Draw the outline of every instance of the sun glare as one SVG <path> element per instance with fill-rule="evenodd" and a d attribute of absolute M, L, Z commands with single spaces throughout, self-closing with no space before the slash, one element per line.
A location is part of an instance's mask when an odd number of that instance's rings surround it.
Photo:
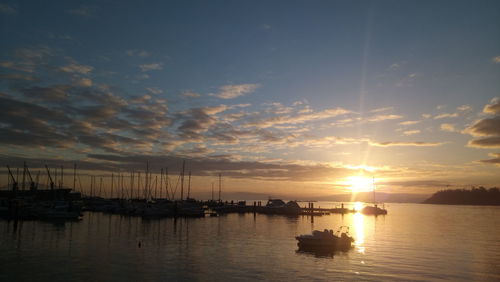
<path fill-rule="evenodd" d="M 371 191 L 372 189 L 373 184 L 372 183 L 372 179 L 367 177 L 361 176 L 357 175 L 359 176 L 354 176 L 348 177 L 348 182 L 347 180 L 350 189 L 355 193 L 360 192 L 364 192 Z"/>
<path fill-rule="evenodd" d="M 354 210 L 357 212 L 358 212 L 363 208 L 363 204 L 360 202 L 355 202 L 354 206 Z"/>

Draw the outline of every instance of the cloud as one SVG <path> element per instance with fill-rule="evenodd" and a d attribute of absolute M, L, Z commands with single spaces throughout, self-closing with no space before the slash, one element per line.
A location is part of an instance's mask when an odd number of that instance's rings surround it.
<path fill-rule="evenodd" d="M 366 118 L 366 122 L 378 122 L 387 120 L 391 120 L 403 118 L 404 117 L 400 115 L 396 115 L 390 114 L 392 115 L 379 115 L 373 116 Z"/>
<path fill-rule="evenodd" d="M 5 128 L 0 128 L 0 143 L 6 145 L 24 146 L 31 147 L 45 147 L 47 146 L 59 148 L 68 148 L 74 145 L 76 140 L 70 135 L 65 135 L 52 131 L 46 131 L 42 133 L 27 132 L 23 131 Z"/>
<path fill-rule="evenodd" d="M 21 74 L 14 73 L 11 73 L 7 74 L 0 74 L 0 79 L 2 79 L 10 81 L 14 80 L 14 81 L 18 80 L 31 81 L 36 81 L 39 79 L 35 77 L 36 76 Z M 1 62 L 0 64 L 1 66 Z"/>
<path fill-rule="evenodd" d="M 253 127 L 266 128 L 271 127 L 276 125 L 287 124 L 293 124 L 304 123 L 310 121 L 314 121 L 331 118 L 353 112 L 339 107 L 337 108 L 326 109 L 321 111 L 304 113 L 302 114 L 274 116 L 269 118 L 259 119 L 245 123 L 244 126 L 249 127 Z"/>
<path fill-rule="evenodd" d="M 408 146 L 427 147 L 440 146 L 446 143 L 442 142 L 397 142 L 391 141 L 383 142 L 369 141 L 370 146 L 383 147 L 403 146 Z"/>
<path fill-rule="evenodd" d="M 163 90 L 159 89 L 161 88 L 153 87 L 148 87 L 150 88 L 145 88 L 151 93 L 157 95 L 163 93 Z"/>
<path fill-rule="evenodd" d="M 60 70 L 64 72 L 71 73 L 87 74 L 91 72 L 93 69 L 94 68 L 90 66 L 73 63 L 63 67 L 60 67 Z"/>
<path fill-rule="evenodd" d="M 394 107 L 382 107 L 384 108 L 379 108 L 371 110 L 370 112 L 372 113 L 376 113 L 380 112 L 389 111 L 394 109 Z"/>
<path fill-rule="evenodd" d="M 76 80 L 75 80 L 74 84 L 78 86 L 85 87 L 91 87 L 93 84 L 92 80 L 88 78 L 81 78 Z"/>
<path fill-rule="evenodd" d="M 476 121 L 470 126 L 463 131 L 463 133 L 467 133 L 473 136 L 478 137 L 483 137 L 480 139 L 474 139 L 469 141 L 468 144 L 469 147 L 483 148 L 500 148 L 500 100 L 498 97 L 494 97 L 483 109 L 483 113 L 495 115 L 492 117 L 490 116 Z"/>
<path fill-rule="evenodd" d="M 196 142 L 203 140 L 203 138 L 200 134 L 207 131 L 209 128 L 217 123 L 217 119 L 216 114 L 226 111 L 229 108 L 225 105 L 219 105 L 221 106 L 195 108 L 191 109 L 187 112 L 181 114 L 180 116 L 183 120 L 180 126 L 177 128 L 180 133 L 181 137 L 185 139 L 189 139 Z"/>
<path fill-rule="evenodd" d="M 13 15 L 17 14 L 17 10 L 11 6 L 6 4 L 0 3 L 0 13 L 8 15 Z"/>
<path fill-rule="evenodd" d="M 443 131 L 452 132 L 459 132 L 455 127 L 455 125 L 446 123 L 440 125 L 440 129 Z"/>
<path fill-rule="evenodd" d="M 227 85 L 220 87 L 220 91 L 219 92 L 214 94 L 209 95 L 214 96 L 223 99 L 232 99 L 253 92 L 258 88 L 260 87 L 260 84 L 240 84 L 238 85 Z"/>
<path fill-rule="evenodd" d="M 402 66 L 398 63 L 394 63 L 390 65 L 389 68 L 389 69 L 395 71 L 397 70 Z"/>
<path fill-rule="evenodd" d="M 452 118 L 458 117 L 460 115 L 457 113 L 445 113 L 437 115 L 433 118 L 435 119 Z"/>
<path fill-rule="evenodd" d="M 149 64 L 145 64 L 139 65 L 139 69 L 140 68 L 142 72 L 146 72 L 154 70 L 162 70 L 163 68 L 163 63 L 151 63 Z"/>
<path fill-rule="evenodd" d="M 472 107 L 469 105 L 462 105 L 458 107 L 457 106 L 457 110 L 461 112 L 467 112 L 472 111 Z"/>
<path fill-rule="evenodd" d="M 336 122 L 330 123 L 331 126 L 342 127 L 350 127 L 355 125 L 355 123 L 361 121 L 361 118 L 357 117 L 358 118 L 347 118 L 339 120 L 334 121 Z"/>
<path fill-rule="evenodd" d="M 434 116 L 434 119 L 454 118 L 466 115 L 472 111 L 472 107 L 468 105 L 462 105 L 456 108 L 456 112 L 452 113 L 444 113 Z M 447 106 L 441 105 L 440 105 L 436 107 L 436 109 L 441 110 L 445 108 Z"/>
<path fill-rule="evenodd" d="M 500 117 L 497 117 L 493 118 L 487 118 L 480 120 L 476 121 L 473 125 L 466 129 L 465 132 L 470 134 L 474 136 L 491 136 L 500 135 Z"/>
<path fill-rule="evenodd" d="M 500 63 L 500 56 L 496 56 L 492 58 L 492 62 L 496 63 Z"/>
<path fill-rule="evenodd" d="M 496 97 L 492 99 L 491 102 L 484 107 L 483 112 L 486 113 L 491 114 L 500 115 L 500 98 Z"/>
<path fill-rule="evenodd" d="M 483 148 L 500 148 L 500 136 L 494 136 L 490 137 L 486 137 L 486 138 L 470 140 L 468 143 L 468 146 L 472 147 Z"/>
<path fill-rule="evenodd" d="M 52 57 L 56 53 L 52 49 L 46 46 L 35 46 L 27 48 L 19 48 L 13 51 L 13 60 L 9 61 L 0 62 L 0 67 L 21 71 L 25 72 L 32 73 L 38 68 L 45 65 L 48 58 Z"/>
<path fill-rule="evenodd" d="M 407 130 L 409 131 L 404 131 L 403 134 L 407 136 L 408 136 L 420 133 L 422 131 L 418 130 Z"/>
<path fill-rule="evenodd" d="M 7 96 L 0 97 L 0 124 L 1 134 L 0 143 L 7 145 L 24 146 L 42 146 L 67 147 L 75 141 L 74 137 L 70 134 L 67 134 L 63 131 L 57 130 L 62 126 L 71 122 L 71 120 L 64 112 L 26 102 L 19 101 Z"/>
<path fill-rule="evenodd" d="M 403 121 L 405 122 L 400 122 L 399 125 L 412 125 L 422 122 L 420 121 Z"/>
<path fill-rule="evenodd" d="M 413 187 L 433 187 L 431 188 L 440 187 L 445 187 L 451 183 L 442 181 L 435 180 L 410 180 L 406 181 L 384 181 L 377 183 L 380 185 L 394 186 Z"/>
<path fill-rule="evenodd" d="M 67 99 L 70 86 L 66 85 L 55 85 L 48 87 L 37 87 L 37 86 L 29 88 L 21 89 L 21 91 L 24 95 L 26 97 L 34 99 L 35 101 L 50 102 L 61 101 Z"/>
<path fill-rule="evenodd" d="M 500 153 L 491 153 L 490 156 L 494 158 L 490 159 L 484 160 L 480 160 L 480 162 L 489 164 L 493 164 L 499 166 L 500 166 Z"/>
<path fill-rule="evenodd" d="M 192 98 L 197 98 L 202 96 L 198 93 L 188 90 L 189 91 L 184 91 L 181 95 L 185 97 Z"/>
<path fill-rule="evenodd" d="M 230 155 L 213 156 L 205 157 L 193 156 L 189 157 L 176 155 L 139 155 L 93 154 L 89 154 L 88 159 L 93 161 L 86 164 L 86 166 L 91 167 L 95 164 L 107 171 L 115 171 L 119 169 L 131 171 L 132 170 L 143 170 L 145 162 L 149 162 L 150 168 L 158 170 L 162 167 L 169 167 L 169 172 L 173 174 L 178 173 L 184 160 L 194 176 L 215 176 L 222 171 L 224 177 L 249 179 L 285 181 L 316 181 L 319 179 L 328 179 L 344 177 L 353 174 L 359 170 L 342 167 L 337 167 L 326 164 L 297 164 L 281 162 L 272 163 L 253 161 L 233 161 L 237 158 Z M 205 150 L 203 146 L 193 148 L 193 152 Z M 109 166 L 105 168 L 101 167 L 103 162 Z"/>
<path fill-rule="evenodd" d="M 159 99 L 144 99 L 137 103 L 132 103 L 114 93 L 117 90 L 105 85 L 94 86 L 90 79 L 71 76 L 69 80 L 73 83 L 44 86 L 20 87 L 12 88 L 18 93 L 22 94 L 24 98 L 23 103 L 14 97 L 7 94 L 0 94 L 0 127 L 3 131 L 2 144 L 10 146 L 36 147 L 38 146 L 64 148 L 68 150 L 81 150 L 87 148 L 115 153 L 124 152 L 149 151 L 153 150 L 155 144 L 161 144 L 161 138 L 165 138 L 169 134 L 161 129 L 170 125 L 166 102 Z"/>

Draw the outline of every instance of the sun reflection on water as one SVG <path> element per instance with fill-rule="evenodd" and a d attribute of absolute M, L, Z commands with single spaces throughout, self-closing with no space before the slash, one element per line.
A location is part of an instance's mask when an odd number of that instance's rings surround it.
<path fill-rule="evenodd" d="M 358 252 L 364 254 L 365 250 L 364 243 L 364 216 L 360 213 L 358 212 L 353 215 L 353 223 L 355 230 L 355 240 L 354 245 L 355 245 Z"/>
<path fill-rule="evenodd" d="M 354 210 L 359 213 L 359 211 L 363 208 L 363 204 L 360 202 L 355 202 L 354 205 Z"/>

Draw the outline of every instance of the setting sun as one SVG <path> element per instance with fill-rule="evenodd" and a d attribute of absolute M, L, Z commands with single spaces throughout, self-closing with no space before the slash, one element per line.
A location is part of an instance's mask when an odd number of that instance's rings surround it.
<path fill-rule="evenodd" d="M 347 178 L 347 183 L 352 192 L 364 192 L 371 191 L 373 186 L 372 179 L 368 177 L 358 175 L 356 176 L 352 176 Z"/>

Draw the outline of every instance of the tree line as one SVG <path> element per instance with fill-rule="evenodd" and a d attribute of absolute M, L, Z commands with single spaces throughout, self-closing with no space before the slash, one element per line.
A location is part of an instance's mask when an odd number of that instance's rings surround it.
<path fill-rule="evenodd" d="M 428 204 L 445 204 L 468 205 L 500 205 L 500 189 L 496 187 L 490 188 L 488 189 L 482 186 L 477 188 L 473 187 L 472 189 L 454 189 L 442 190 L 435 193 L 429 198 L 422 203 Z"/>

